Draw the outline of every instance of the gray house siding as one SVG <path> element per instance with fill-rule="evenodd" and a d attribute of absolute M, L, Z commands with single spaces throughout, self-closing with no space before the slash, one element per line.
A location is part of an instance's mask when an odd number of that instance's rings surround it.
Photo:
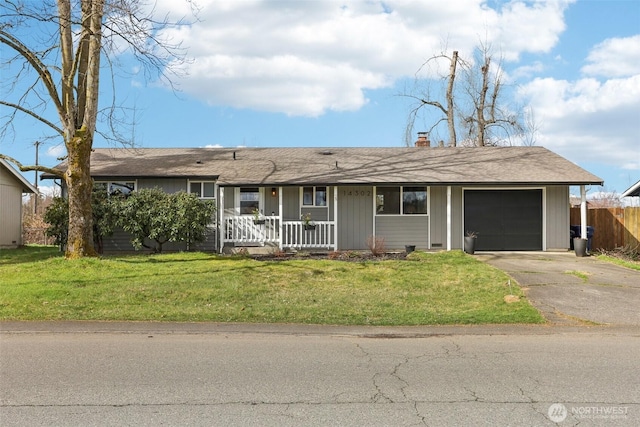
<path fill-rule="evenodd" d="M 568 250 L 570 242 L 569 231 L 570 219 L 569 190 L 569 186 L 548 186 L 546 189 L 546 204 L 545 208 L 546 224 L 546 250 Z"/>
<path fill-rule="evenodd" d="M 439 249 L 447 247 L 447 231 L 446 227 L 447 221 L 447 212 L 446 205 L 447 201 L 446 196 L 446 187 L 436 186 L 438 187 L 430 187 L 429 197 L 430 197 L 429 203 L 430 225 L 430 243 L 432 249 Z"/>
<path fill-rule="evenodd" d="M 462 187 L 457 187 L 453 186 L 451 190 L 452 217 L 451 221 L 452 235 L 451 249 L 463 249 L 464 235 L 465 232 L 463 228 L 463 194 Z M 446 195 L 445 197 L 445 210 L 446 208 Z M 445 228 L 446 226 L 446 217 L 445 219 Z"/>
<path fill-rule="evenodd" d="M 355 186 L 351 187 L 338 187 L 338 249 L 357 249 L 355 250 L 367 249 L 366 241 L 369 236 L 373 235 L 374 230 L 373 225 L 373 196 L 374 192 L 372 186 Z"/>
<path fill-rule="evenodd" d="M 295 221 L 300 219 L 300 212 L 299 191 L 299 187 L 282 187 L 283 205 L 283 219 L 286 221 Z"/>
<path fill-rule="evenodd" d="M 415 245 L 417 249 L 428 250 L 428 243 L 429 235 L 428 231 L 429 225 L 429 218 L 425 215 L 418 215 L 388 216 L 378 215 L 375 220 L 376 238 L 384 238 L 384 245 L 386 249 L 393 250 L 397 250 L 404 249 L 406 245 Z"/>
<path fill-rule="evenodd" d="M 180 191 L 187 191 L 187 180 L 182 178 L 166 179 L 155 178 L 153 179 L 137 179 L 137 189 L 151 189 L 157 187 L 168 193 L 176 193 Z"/>

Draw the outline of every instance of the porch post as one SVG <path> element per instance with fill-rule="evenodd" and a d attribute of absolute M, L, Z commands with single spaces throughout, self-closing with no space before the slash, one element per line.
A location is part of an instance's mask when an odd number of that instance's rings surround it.
<path fill-rule="evenodd" d="M 282 185 L 278 189 L 279 208 L 278 209 L 278 245 L 280 250 L 284 249 L 283 248 L 283 202 Z"/>
<path fill-rule="evenodd" d="M 224 209 L 224 187 L 219 187 L 219 191 L 220 193 L 218 202 L 219 224 L 218 228 L 219 238 L 219 253 L 222 253 L 224 245 L 224 236 L 226 232 L 225 228 Z"/>
<path fill-rule="evenodd" d="M 447 251 L 451 251 L 452 247 L 452 204 L 451 205 L 452 190 L 451 186 L 447 186 Z"/>
<path fill-rule="evenodd" d="M 587 213 L 586 194 L 585 185 L 580 185 L 581 199 L 581 203 L 580 207 L 581 217 L 581 238 L 587 238 Z"/>
<path fill-rule="evenodd" d="M 334 251 L 338 251 L 338 187 L 334 185 L 333 203 L 334 201 Z"/>

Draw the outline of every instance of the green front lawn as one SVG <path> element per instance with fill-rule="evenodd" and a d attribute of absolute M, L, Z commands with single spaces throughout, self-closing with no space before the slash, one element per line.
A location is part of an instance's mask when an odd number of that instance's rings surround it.
<path fill-rule="evenodd" d="M 65 260 L 55 248 L 30 247 L 16 250 L 0 250 L 0 320 L 112 320 L 250 322 L 363 325 L 419 325 L 442 324 L 531 323 L 545 322 L 539 313 L 524 299 L 507 305 L 503 297 L 510 293 L 506 274 L 459 251 L 411 254 L 407 260 L 352 262 L 295 258 L 282 261 L 266 261 L 201 253 L 114 256 L 97 259 Z M 523 297 L 519 288 L 515 285 L 510 292 Z"/>

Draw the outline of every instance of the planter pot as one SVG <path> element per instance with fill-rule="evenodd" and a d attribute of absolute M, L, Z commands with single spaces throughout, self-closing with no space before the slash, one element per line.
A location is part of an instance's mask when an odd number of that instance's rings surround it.
<path fill-rule="evenodd" d="M 475 237 L 464 237 L 464 252 L 473 255 L 475 251 L 475 247 L 476 239 Z"/>
<path fill-rule="evenodd" d="M 416 247 L 415 245 L 405 245 L 405 252 L 408 254 L 414 252 Z"/>
<path fill-rule="evenodd" d="M 587 256 L 587 248 L 588 240 L 577 237 L 573 239 L 573 245 L 575 253 L 577 257 L 583 257 Z"/>
<path fill-rule="evenodd" d="M 254 222 L 253 220 L 254 225 L 261 225 L 265 224 L 266 219 L 261 219 L 255 220 L 254 218 Z"/>
<path fill-rule="evenodd" d="M 315 230 L 316 229 L 316 225 L 314 225 L 308 224 L 310 225 L 305 224 L 304 226 L 304 230 L 309 231 Z"/>

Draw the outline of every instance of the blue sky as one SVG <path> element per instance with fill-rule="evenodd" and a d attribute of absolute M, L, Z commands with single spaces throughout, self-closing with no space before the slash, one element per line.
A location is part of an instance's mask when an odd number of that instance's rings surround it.
<path fill-rule="evenodd" d="M 191 62 L 179 67 L 185 76 L 173 80 L 181 92 L 175 93 L 155 81 L 146 80 L 126 53 L 122 54 L 115 87 L 119 102 L 135 109 L 135 127 L 123 130 L 141 147 L 402 146 L 411 100 L 400 95 L 414 85 L 414 77 L 424 62 L 435 54 L 457 50 L 467 60 L 480 41 L 490 44 L 496 56 L 501 56 L 503 71 L 509 86 L 507 104 L 532 110 L 538 130 L 535 144 L 547 147 L 604 179 L 605 188 L 590 188 L 590 194 L 605 190 L 620 193 L 640 179 L 640 2 L 633 0 L 483 1 L 478 0 L 438 1 L 322 1 L 200 0 L 199 22 L 163 34 L 183 42 Z M 0 141 L 0 151 L 30 165 L 35 157 L 34 140 L 42 140 L 50 132 L 25 119 L 16 119 L 13 133 Z M 53 166 L 63 151 L 59 141 L 47 140 L 40 148 L 40 163 Z M 156 10 L 178 18 L 186 12 L 184 3 L 174 0 L 158 0 Z M 438 85 L 437 69 L 424 70 L 420 75 L 433 89 Z M 429 113 L 417 123 L 415 131 L 423 130 L 440 117 Z M 107 106 L 110 96 L 109 79 L 103 78 L 102 103 Z M 111 146 L 97 136 L 95 147 Z"/>

